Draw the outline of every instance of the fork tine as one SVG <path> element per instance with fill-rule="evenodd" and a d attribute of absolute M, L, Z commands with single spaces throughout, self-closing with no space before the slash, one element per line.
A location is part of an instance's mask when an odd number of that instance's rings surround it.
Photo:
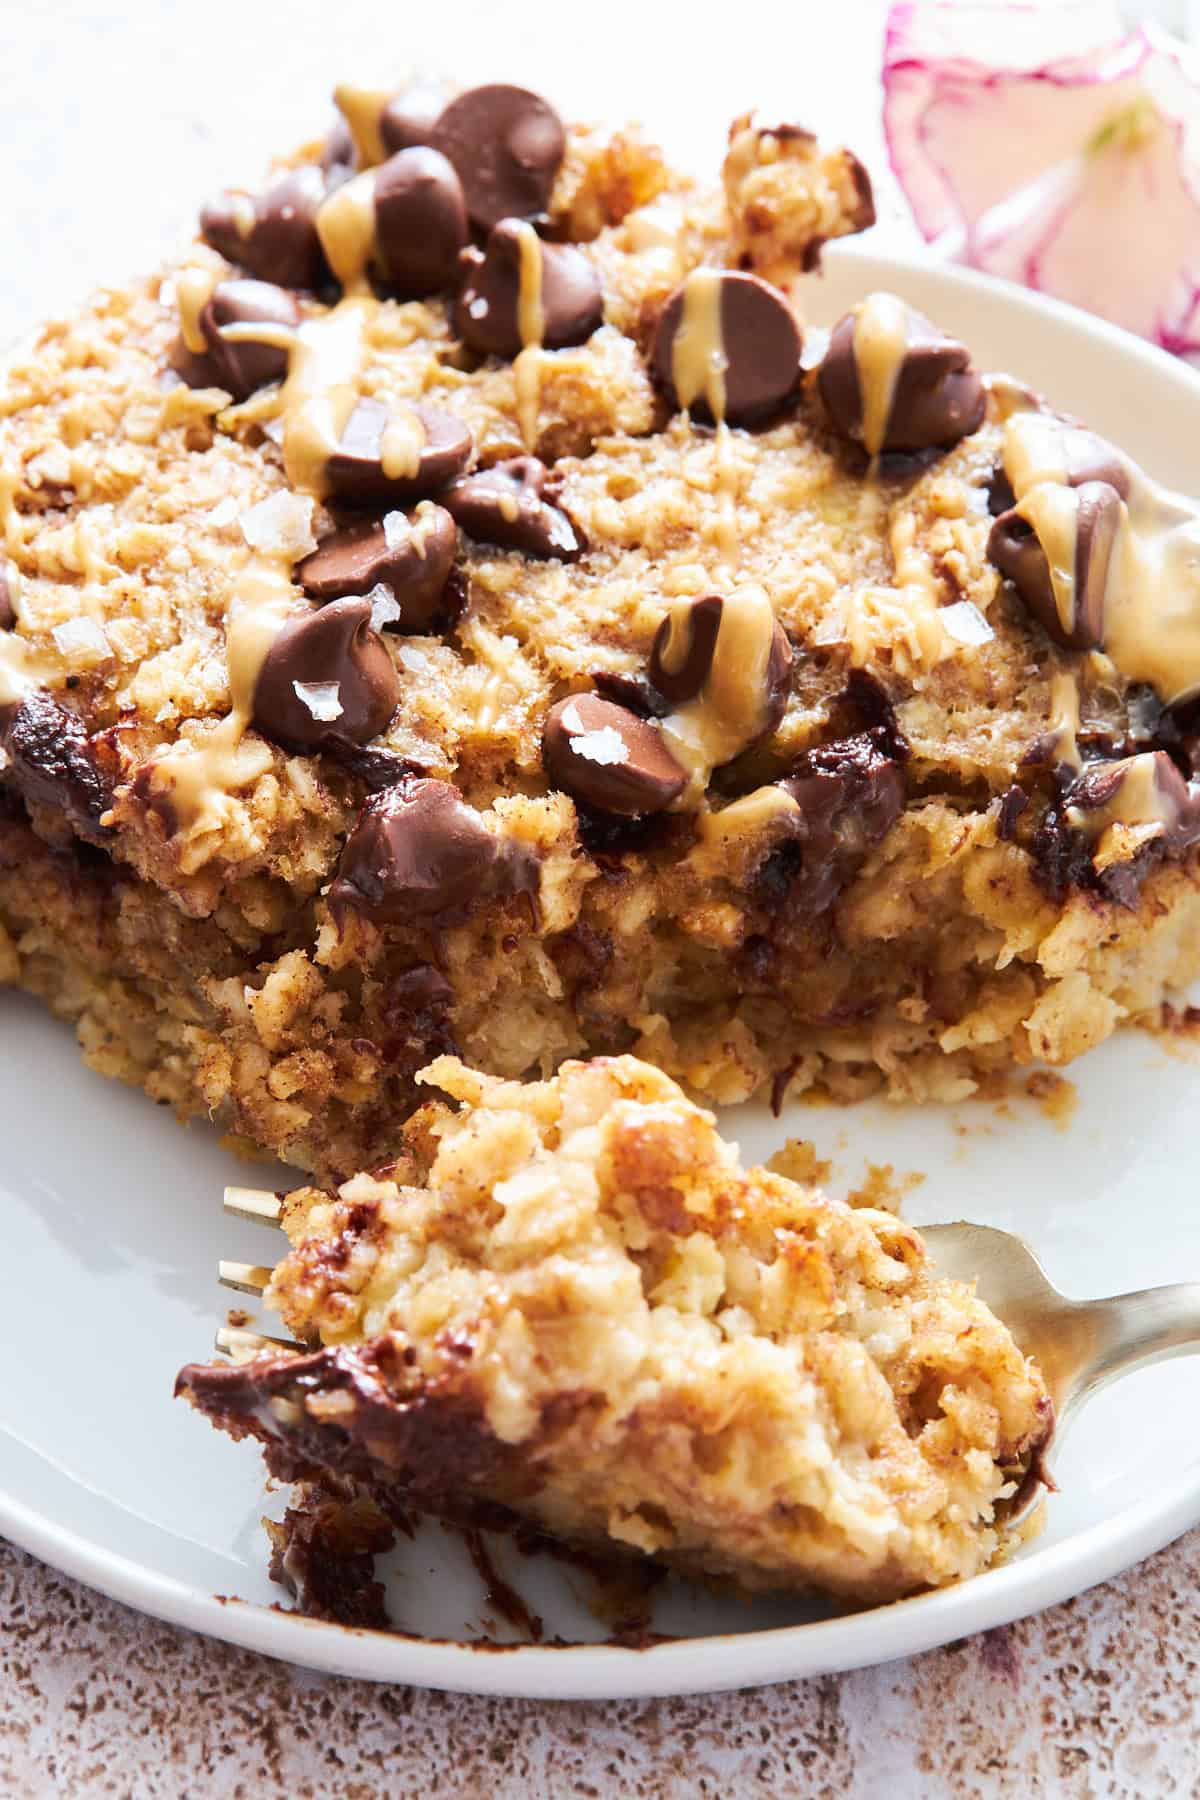
<path fill-rule="evenodd" d="M 237 1261 L 221 1259 L 218 1264 L 218 1278 L 221 1284 L 234 1291 L 259 1296 L 266 1289 L 274 1270 L 270 1265 L 258 1265 Z"/>
<path fill-rule="evenodd" d="M 235 1361 L 247 1360 L 265 1350 L 274 1349 L 301 1351 L 304 1347 L 295 1340 L 263 1334 L 240 1327 L 222 1326 L 215 1335 L 215 1349 L 226 1353 Z"/>
<path fill-rule="evenodd" d="M 278 1224 L 282 1215 L 282 1199 L 280 1193 L 237 1186 L 227 1186 L 224 1191 L 224 1210 L 233 1216 L 260 1223 Z"/>

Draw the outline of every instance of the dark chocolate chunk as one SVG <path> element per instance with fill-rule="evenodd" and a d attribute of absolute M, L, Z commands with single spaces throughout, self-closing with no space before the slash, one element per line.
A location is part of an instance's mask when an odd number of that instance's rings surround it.
<path fill-rule="evenodd" d="M 541 97 L 521 87 L 488 84 L 457 95 L 440 115 L 429 139 L 455 166 L 462 182 L 472 224 L 485 232 L 505 217 L 536 218 L 544 216 L 565 150 L 565 132 L 559 116 Z"/>
<path fill-rule="evenodd" d="M 315 1471 L 327 1472 L 342 1484 L 365 1483 L 386 1512 L 390 1504 L 469 1517 L 473 1496 L 495 1484 L 497 1469 L 521 1457 L 496 1437 L 474 1396 L 439 1388 L 436 1406 L 421 1405 L 423 1383 L 397 1334 L 386 1334 L 358 1345 L 323 1349 L 305 1356 L 260 1357 L 239 1365 L 195 1364 L 180 1370 L 175 1392 L 236 1436 L 255 1435 L 264 1442 L 267 1465 L 278 1480 L 309 1480 Z M 312 1398 L 339 1395 L 337 1408 L 309 1407 Z"/>
<path fill-rule="evenodd" d="M 399 150 L 380 166 L 375 177 L 374 198 L 377 253 L 386 282 L 405 297 L 421 297 L 456 283 L 459 256 L 468 239 L 467 217 L 461 182 L 452 164 L 437 149 L 416 146 Z"/>
<path fill-rule="evenodd" d="M 466 346 L 478 354 L 512 358 L 524 347 L 519 317 L 525 235 L 534 229 L 523 221 L 505 218 L 491 230 L 485 251 L 470 249 L 463 256 L 465 279 L 454 308 L 454 328 Z M 603 321 L 603 293 L 598 275 L 589 258 L 571 244 L 549 244 L 533 238 L 540 264 L 541 345 L 554 349 L 583 343 Z"/>
<path fill-rule="evenodd" d="M 26 802 L 60 812 L 78 828 L 97 836 L 103 829 L 99 821 L 112 804 L 113 783 L 96 743 L 90 738 L 80 717 L 45 693 L 39 692 L 0 712 L 0 740 L 9 760 L 5 775 Z"/>
<path fill-rule="evenodd" d="M 298 1612 L 307 1617 L 357 1629 L 387 1630 L 390 1624 L 383 1583 L 375 1578 L 375 1557 L 393 1546 L 396 1529 L 373 1504 L 360 1498 L 351 1503 L 306 1485 L 301 1506 L 286 1508 L 282 1522 L 263 1520 L 272 1544 L 268 1574 L 294 1598 Z"/>
<path fill-rule="evenodd" d="M 456 416 L 426 405 L 391 407 L 371 397 L 358 400 L 342 434 L 338 450 L 329 460 L 327 474 L 331 490 L 349 505 L 401 505 L 435 493 L 465 468 L 473 448 L 469 430 Z M 399 439 L 394 461 L 389 462 L 388 431 Z"/>
<path fill-rule="evenodd" d="M 1122 501 L 1117 491 L 1105 482 L 1093 481 L 1072 489 L 1055 489 L 1061 504 L 1074 512 L 1074 561 L 1071 618 L 1062 619 L 1051 576 L 1049 561 L 1033 525 L 1017 506 L 996 518 L 988 535 L 988 557 L 1002 574 L 1012 582 L 1026 605 L 1056 642 L 1070 649 L 1087 650 L 1102 644 L 1104 627 L 1104 598 L 1112 552 L 1122 517 Z"/>
<path fill-rule="evenodd" d="M 536 888 L 536 870 L 527 852 L 489 832 L 479 813 L 467 804 L 452 784 L 434 779 L 412 779 L 372 797 L 344 848 L 330 898 L 335 911 L 351 907 L 379 923 L 408 923 L 457 914 L 485 895 L 507 895 Z"/>
<path fill-rule="evenodd" d="M 433 130 L 447 103 L 446 91 L 435 86 L 418 84 L 401 91 L 387 102 L 380 117 L 380 138 L 389 154 L 407 148 L 430 145 L 433 140 Z"/>
<path fill-rule="evenodd" d="M 437 496 L 470 537 L 542 559 L 575 560 L 585 548 L 581 536 L 566 512 L 544 497 L 548 471 L 538 458 L 526 456 L 506 460 L 456 479 Z"/>
<path fill-rule="evenodd" d="M 289 288 L 316 289 L 329 277 L 316 225 L 316 215 L 328 189 L 320 169 L 307 165 L 290 172 L 256 198 L 227 191 L 201 210 L 201 236 L 223 256 L 255 275 Z"/>
<path fill-rule="evenodd" d="M 546 717 L 542 740 L 543 760 L 548 780 L 574 797 L 605 812 L 629 817 L 664 811 L 686 787 L 687 773 L 673 756 L 656 727 L 629 710 L 593 694 L 576 694 L 554 705 Z"/>
<path fill-rule="evenodd" d="M 362 744 L 379 735 L 393 718 L 399 692 L 398 678 L 388 649 L 371 624 L 372 602 L 364 597 L 342 599 L 286 622 L 265 657 L 254 691 L 253 723 L 265 736 L 285 747 L 303 752 L 320 749 L 331 737 Z"/>
<path fill-rule="evenodd" d="M 424 633 L 442 609 L 446 585 L 454 562 L 458 534 L 454 519 L 442 507 L 423 501 L 411 518 L 397 512 L 388 514 L 383 521 L 365 521 L 345 527 L 322 540 L 315 551 L 297 565 L 295 575 L 309 597 L 321 603 L 345 597 L 366 594 L 380 583 L 389 589 L 399 610 L 395 617 L 383 617 L 380 628 L 409 633 Z"/>
<path fill-rule="evenodd" d="M 883 728 L 879 727 L 807 752 L 792 775 L 779 784 L 797 803 L 799 810 L 791 822 L 790 837 L 759 873 L 759 886 L 768 904 L 787 898 L 788 907 L 816 918 L 827 910 L 904 810 L 906 785 Z"/>
<path fill-rule="evenodd" d="M 1077 775 L 1060 769 L 1057 791 L 1046 810 L 1031 845 L 1038 882 L 1055 900 L 1061 900 L 1071 887 L 1095 891 L 1118 905 L 1134 907 L 1143 881 L 1157 863 L 1184 855 L 1200 841 L 1200 780 L 1187 780 L 1164 750 L 1087 764 Z M 1111 819 L 1105 813 L 1137 770 L 1141 776 L 1149 763 L 1151 778 L 1129 810 L 1128 825 L 1161 823 L 1161 833 L 1132 846 L 1126 858 L 1110 857 L 1100 869 L 1092 859 L 1098 839 Z"/>
<path fill-rule="evenodd" d="M 286 347 L 229 338 L 222 334 L 222 326 L 260 324 L 294 329 L 301 317 L 293 294 L 274 284 L 250 278 L 239 278 L 219 283 L 200 313 L 199 326 L 208 347 L 201 356 L 179 348 L 172 360 L 189 386 L 217 386 L 225 389 L 239 402 L 261 387 L 286 377 L 289 357 Z"/>
<path fill-rule="evenodd" d="M 8 631 L 13 629 L 17 621 L 13 595 L 13 581 L 12 568 L 7 558 L 0 557 L 0 630 Z"/>
<path fill-rule="evenodd" d="M 322 749 L 361 782 L 368 793 L 377 793 L 395 786 L 407 777 L 424 777 L 429 772 L 424 766 L 378 743 L 359 745 L 333 738 Z"/>
<path fill-rule="evenodd" d="M 905 347 L 903 357 L 895 377 L 881 444 L 870 449 L 913 452 L 936 447 L 948 448 L 979 427 L 986 412 L 986 389 L 965 345 L 938 330 L 923 314 L 904 306 Z M 863 397 L 855 341 L 859 315 L 850 311 L 836 324 L 817 372 L 817 386 L 834 431 L 843 437 L 862 444 L 864 429 Z"/>
<path fill-rule="evenodd" d="M 679 393 L 676 378 L 676 347 L 685 318 L 686 281 L 666 299 L 657 323 L 651 358 L 655 375 L 674 405 L 711 420 L 712 413 L 702 385 L 713 353 L 724 357 L 724 417 L 730 424 L 752 425 L 778 411 L 795 394 L 800 378 L 801 335 L 791 308 L 780 292 L 756 275 L 728 270 L 695 270 L 688 280 L 715 277 L 720 285 L 718 311 L 720 340 L 693 359 L 698 391 Z"/>
<path fill-rule="evenodd" d="M 1017 822 L 1029 805 L 1029 794 L 1019 784 L 1013 783 L 1000 798 L 998 809 L 997 833 L 1001 841 L 1011 841 L 1015 838 Z"/>

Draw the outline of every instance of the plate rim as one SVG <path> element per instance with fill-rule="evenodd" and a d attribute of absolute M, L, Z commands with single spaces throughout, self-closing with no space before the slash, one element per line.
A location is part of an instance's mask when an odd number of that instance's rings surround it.
<path fill-rule="evenodd" d="M 1200 1456 L 1192 1469 L 1158 1494 L 1104 1519 L 1027 1561 L 1019 1559 L 938 1590 L 841 1618 L 741 1633 L 677 1639 L 640 1649 L 608 1644 L 495 1646 L 428 1638 L 336 1624 L 232 1597 L 221 1597 L 108 1550 L 75 1530 L 53 1524 L 0 1488 L 0 1533 L 43 1562 L 139 1612 L 284 1662 L 332 1675 L 485 1696 L 558 1700 L 602 1700 L 678 1696 L 734 1690 L 875 1666 L 1011 1623 L 1074 1597 L 1151 1556 L 1200 1522 Z M 865 1654 L 859 1640 L 868 1619 L 875 1633 Z"/>
<path fill-rule="evenodd" d="M 1155 1553 L 1200 1522 L 1200 1454 L 1193 1468 L 1161 1490 L 1043 1551 L 934 1592 L 842 1618 L 740 1633 L 676 1639 L 640 1650 L 610 1645 L 484 1646 L 345 1627 L 209 1592 L 109 1549 L 101 1541 L 45 1517 L 0 1484 L 0 1534 L 42 1562 L 140 1612 L 279 1660 L 335 1675 L 489 1696 L 586 1700 L 655 1697 L 725 1691 L 876 1665 L 1008 1623 L 1067 1600 Z M 926 255 L 848 243 L 830 247 L 829 264 L 857 266 L 872 283 L 911 279 L 987 298 L 1035 321 L 1054 323 L 1165 378 L 1200 403 L 1200 372 L 1146 341 L 1076 307 L 967 268 L 946 265 Z"/>

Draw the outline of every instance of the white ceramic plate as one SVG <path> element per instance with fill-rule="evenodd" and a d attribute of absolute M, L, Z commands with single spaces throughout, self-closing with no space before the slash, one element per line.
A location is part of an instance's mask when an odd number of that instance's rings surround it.
<path fill-rule="evenodd" d="M 577 1647 L 472 1648 L 488 1624 L 486 1597 L 460 1542 L 431 1527 L 401 1552 L 392 1615 L 417 1638 L 344 1630 L 269 1610 L 279 1595 L 267 1580 L 261 1463 L 252 1445 L 233 1446 L 170 1395 L 180 1364 L 206 1356 L 227 1299 L 213 1279 L 218 1255 L 269 1260 L 270 1236 L 222 1217 L 222 1183 L 265 1180 L 221 1151 L 208 1131 L 181 1133 L 168 1116 L 82 1068 L 69 1034 L 20 996 L 4 994 L 0 1065 L 0 1175 L 9 1249 L 0 1268 L 0 1316 L 7 1320 L 7 1372 L 0 1386 L 0 1532 L 61 1569 L 145 1611 L 279 1657 L 338 1673 L 471 1691 L 557 1697 L 645 1696 L 740 1686 L 854 1667 L 923 1650 L 1059 1601 L 1137 1561 L 1200 1519 L 1200 1358 L 1158 1365 L 1101 1393 L 1059 1447 L 1047 1531 L 1011 1564 L 956 1588 L 851 1618 L 814 1618 L 783 1602 L 747 1607 L 674 1586 L 663 1595 L 654 1623 L 678 1639 L 641 1652 L 605 1646 L 569 1569 L 497 1546 L 497 1561 L 560 1637 L 589 1640 Z M 1081 1106 L 1065 1132 L 1027 1101 L 936 1110 L 793 1108 L 778 1122 L 753 1107 L 725 1119 L 749 1158 L 768 1154 L 787 1134 L 808 1137 L 835 1160 L 834 1192 L 857 1184 L 867 1159 L 927 1175 L 906 1208 L 918 1222 L 966 1216 L 1025 1233 L 1067 1292 L 1087 1296 L 1200 1275 L 1194 1068 L 1150 1038 L 1129 1033 L 1074 1069 Z M 1076 312 L 972 276 L 850 249 L 830 258 L 826 278 L 808 283 L 810 316 L 826 324 L 870 288 L 892 287 L 965 338 L 984 367 L 1009 369 L 1092 422 L 1175 486 L 1200 485 L 1200 379 L 1153 350 Z"/>

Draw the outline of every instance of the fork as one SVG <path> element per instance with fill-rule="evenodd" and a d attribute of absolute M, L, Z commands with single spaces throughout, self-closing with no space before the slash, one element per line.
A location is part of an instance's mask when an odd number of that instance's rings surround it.
<path fill-rule="evenodd" d="M 1200 1281 L 1167 1285 L 1089 1301 L 1068 1299 L 1053 1286 L 1032 1249 L 1022 1238 L 993 1227 L 963 1222 L 919 1227 L 938 1277 L 975 1282 L 980 1297 L 1010 1330 L 1020 1349 L 1038 1364 L 1054 1407 L 1056 1438 L 1067 1418 L 1103 1384 L 1132 1370 L 1169 1357 L 1200 1351 Z M 1037 1504 L 1039 1483 L 1023 1483 L 1005 1522 L 1017 1525 Z"/>

